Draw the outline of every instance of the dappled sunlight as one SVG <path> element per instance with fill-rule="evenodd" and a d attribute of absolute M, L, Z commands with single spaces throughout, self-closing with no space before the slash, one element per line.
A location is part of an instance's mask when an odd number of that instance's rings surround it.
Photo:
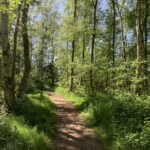
<path fill-rule="evenodd" d="M 150 0 L 0 0 L 0 150 L 101 150 L 150 150 Z"/>
<path fill-rule="evenodd" d="M 37 129 L 37 127 L 32 127 L 27 125 L 29 124 L 26 124 L 23 117 L 19 117 L 15 115 L 9 115 L 9 116 L 5 121 L 5 122 L 1 128 L 0 132 L 3 136 L 2 140 L 0 137 L 0 140 L 1 148 L 3 148 L 3 145 L 6 149 L 13 150 L 15 149 L 20 150 L 28 149 L 28 147 L 32 147 L 34 149 L 40 150 L 43 148 L 48 149 L 46 148 L 50 148 L 51 143 L 49 138 L 43 133 L 45 132 L 40 131 L 40 133 Z"/>
<path fill-rule="evenodd" d="M 0 149 L 4 147 L 5 148 L 11 150 L 25 150 L 29 149 L 38 150 L 43 150 L 41 149 L 47 150 L 51 148 L 51 139 L 55 132 L 56 128 L 55 106 L 54 105 L 50 100 L 48 96 L 44 94 L 41 100 L 40 93 L 29 93 L 23 100 L 19 100 L 17 104 L 15 106 L 13 112 L 4 117 L 3 118 L 3 123 L 4 124 L 0 124 L 0 145 L 1 145 Z M 1 119 L 0 122 L 1 123 Z"/>
<path fill-rule="evenodd" d="M 56 136 L 53 141 L 53 149 L 56 150 L 61 150 L 59 149 L 66 150 L 85 150 L 83 149 L 90 150 L 102 150 L 102 144 L 100 140 L 98 140 L 93 130 L 86 127 L 86 122 L 84 118 L 80 116 L 80 115 L 76 110 L 72 104 L 68 101 L 66 101 L 63 97 L 53 93 L 48 94 L 50 95 L 53 101 L 56 105 L 57 109 L 58 123 L 58 128 Z"/>
<path fill-rule="evenodd" d="M 50 101 L 48 97 L 48 100 L 46 96 L 44 96 L 42 100 L 40 97 L 40 95 L 35 94 L 27 97 L 25 98 L 26 102 L 23 104 L 19 104 L 19 107 L 17 107 L 15 113 L 19 116 L 23 116 L 25 120 L 25 122 L 29 125 L 34 127 L 36 126 L 39 131 L 45 132 L 46 135 L 50 137 L 54 134 L 54 129 L 55 131 L 54 125 L 56 121 L 55 120 L 55 114 L 54 109 L 55 107 L 53 103 L 51 102 Z"/>

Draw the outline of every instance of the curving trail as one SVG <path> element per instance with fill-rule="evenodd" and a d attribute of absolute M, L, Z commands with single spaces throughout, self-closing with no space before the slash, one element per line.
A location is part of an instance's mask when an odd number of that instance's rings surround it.
<path fill-rule="evenodd" d="M 102 144 L 97 138 L 93 130 L 86 127 L 86 124 L 84 118 L 80 116 L 80 115 L 76 110 L 72 104 L 66 100 L 61 96 L 55 93 L 51 92 L 49 94 L 52 100 L 55 104 L 57 108 L 58 122 L 58 128 L 56 136 L 52 142 L 53 146 L 53 150 L 103 150 L 102 147 L 103 147 Z"/>

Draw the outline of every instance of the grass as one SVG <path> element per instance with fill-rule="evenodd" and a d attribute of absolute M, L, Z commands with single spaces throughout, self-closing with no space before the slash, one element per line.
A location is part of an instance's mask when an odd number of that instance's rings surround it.
<path fill-rule="evenodd" d="M 31 93 L 26 96 L 23 100 L 18 102 L 14 109 L 14 112 L 9 114 L 4 114 L 0 113 L 0 149 L 5 150 L 23 150 L 27 149 L 32 150 L 49 150 L 51 147 L 51 139 L 55 133 L 56 118 L 55 113 L 55 108 L 54 104 L 50 101 L 49 97 L 45 94 L 41 98 L 40 93 Z"/>
<path fill-rule="evenodd" d="M 112 143 L 111 135 L 112 131 L 110 130 L 112 130 L 110 120 L 111 122 L 111 115 L 108 115 L 112 112 L 109 112 L 109 107 L 111 107 L 111 102 L 108 102 L 108 100 L 110 97 L 109 98 L 104 95 L 105 94 L 98 95 L 98 98 L 94 97 L 83 96 L 67 91 L 69 90 L 62 87 L 57 87 L 55 90 L 57 93 L 63 95 L 66 99 L 70 101 L 74 104 L 78 111 L 80 111 L 82 115 L 86 118 L 87 122 L 87 125 L 95 130 L 96 133 L 99 138 L 103 143 L 105 148 L 108 149 L 111 147 Z M 97 117 L 97 110 L 101 110 L 101 115 L 102 117 L 95 118 L 96 115 Z M 95 102 L 96 104 L 101 96 L 101 102 L 104 104 L 96 105 L 95 106 Z M 99 121 L 103 121 L 103 124 L 99 125 Z M 106 109 L 107 109 L 107 113 L 106 114 Z M 107 104 L 109 103 L 109 105 Z M 107 108 L 105 108 L 106 106 Z"/>
<path fill-rule="evenodd" d="M 80 96 L 72 92 L 68 92 L 68 90 L 61 87 L 56 88 L 56 92 L 62 95 L 67 99 L 73 102 L 77 108 L 86 118 L 89 126 L 95 129 L 98 136 L 103 142 L 106 150 L 145 150 L 149 149 L 150 145 L 150 97 L 146 96 L 137 96 L 130 93 L 125 93 L 120 91 L 116 91 L 112 94 L 113 93 L 97 93 L 96 97 Z"/>
<path fill-rule="evenodd" d="M 68 92 L 68 90 L 64 88 L 60 87 L 56 87 L 58 88 L 55 88 L 55 92 L 56 92 L 62 95 L 67 99 L 72 102 L 73 102 L 73 103 L 77 108 L 78 109 L 80 110 L 82 106 L 85 101 L 85 97 L 81 96 L 79 96 L 76 94 L 72 92 Z"/>

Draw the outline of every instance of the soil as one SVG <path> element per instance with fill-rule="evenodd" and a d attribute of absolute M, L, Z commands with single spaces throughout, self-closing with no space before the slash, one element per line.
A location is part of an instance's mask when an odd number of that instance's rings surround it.
<path fill-rule="evenodd" d="M 96 137 L 96 135 L 93 130 L 89 128 L 86 126 L 86 122 L 85 120 L 75 108 L 72 103 L 65 99 L 64 97 L 52 92 L 48 95 L 50 95 L 51 99 L 55 104 L 57 108 L 57 114 L 58 118 L 57 131 L 56 135 L 53 140 L 52 143 L 53 150 L 103 150 L 102 142 Z"/>

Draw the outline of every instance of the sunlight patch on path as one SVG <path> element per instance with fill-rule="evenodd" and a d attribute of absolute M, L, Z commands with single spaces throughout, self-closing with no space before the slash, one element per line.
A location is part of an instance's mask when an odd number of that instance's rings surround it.
<path fill-rule="evenodd" d="M 79 115 L 81 114 L 79 114 L 71 103 L 63 98 L 63 97 L 58 95 L 55 93 L 51 93 L 49 94 L 52 100 L 55 104 L 57 108 L 58 122 L 58 129 L 55 137 L 52 143 L 53 143 L 53 150 L 102 150 L 102 144 L 97 138 L 93 130 L 86 127 L 86 124 L 84 118 Z"/>

